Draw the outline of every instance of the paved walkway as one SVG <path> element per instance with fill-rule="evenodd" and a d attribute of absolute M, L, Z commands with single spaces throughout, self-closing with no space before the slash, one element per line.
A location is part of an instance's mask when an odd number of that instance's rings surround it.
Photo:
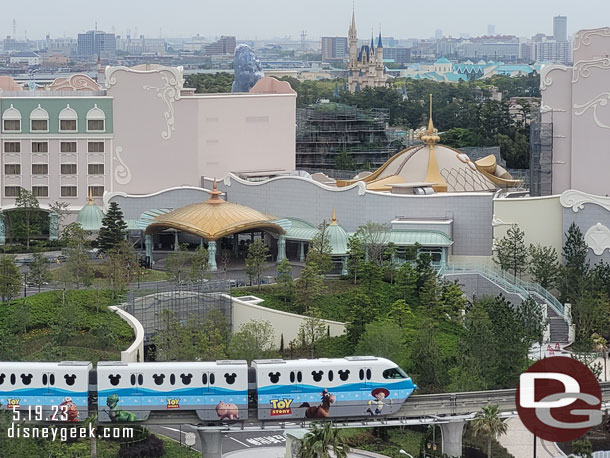
<path fill-rule="evenodd" d="M 285 458 L 286 447 L 266 447 L 264 448 L 240 450 L 223 454 L 223 458 Z M 386 457 L 388 456 L 369 452 L 359 451 L 355 451 L 348 454 L 348 458 L 359 458 Z M 334 456 L 332 452 L 330 456 Z"/>
<path fill-rule="evenodd" d="M 533 434 L 526 428 L 518 417 L 512 417 L 507 420 L 508 430 L 507 434 L 499 437 L 499 443 L 503 446 L 516 458 L 533 458 Z M 537 437 L 536 458 L 557 458 L 566 456 L 555 443 L 542 440 Z"/>

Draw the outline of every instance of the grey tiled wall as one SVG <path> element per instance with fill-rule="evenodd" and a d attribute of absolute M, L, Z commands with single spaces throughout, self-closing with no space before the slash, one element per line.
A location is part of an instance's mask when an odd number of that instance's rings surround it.
<path fill-rule="evenodd" d="M 610 212 L 604 208 L 596 204 L 586 203 L 581 210 L 575 212 L 570 208 L 563 208 L 563 241 L 565 244 L 566 238 L 566 234 L 572 222 L 576 223 L 584 235 L 590 228 L 598 223 L 601 223 L 610 229 Z M 592 264 L 598 263 L 601 259 L 605 262 L 610 262 L 610 254 L 609 250 L 605 250 L 602 255 L 596 255 L 590 248 L 588 258 Z"/>

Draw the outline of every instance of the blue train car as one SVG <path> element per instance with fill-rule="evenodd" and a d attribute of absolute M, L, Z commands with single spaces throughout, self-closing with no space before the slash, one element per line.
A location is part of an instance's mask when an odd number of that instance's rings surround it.
<path fill-rule="evenodd" d="M 258 419 L 301 419 L 308 418 L 314 419 L 359 417 L 366 416 L 377 417 L 395 414 L 416 388 L 411 379 L 393 362 L 383 358 L 364 356 L 356 356 L 335 359 L 265 360 L 255 360 L 252 365 L 256 372 L 257 385 Z"/>
<path fill-rule="evenodd" d="M 195 411 L 199 419 L 210 421 L 226 421 L 245 420 L 248 416 L 248 367 L 246 361 L 228 361 L 210 362 L 153 362 L 141 363 L 99 362 L 97 368 L 98 398 L 98 419 L 102 422 L 129 422 L 146 420 L 153 412 L 186 411 Z"/>
<path fill-rule="evenodd" d="M 19 409 L 20 419 L 35 421 L 64 421 L 73 422 L 82 421 L 88 416 L 88 402 L 89 372 L 93 366 L 89 362 L 71 361 L 61 362 L 0 362 L 0 403 L 2 409 Z"/>

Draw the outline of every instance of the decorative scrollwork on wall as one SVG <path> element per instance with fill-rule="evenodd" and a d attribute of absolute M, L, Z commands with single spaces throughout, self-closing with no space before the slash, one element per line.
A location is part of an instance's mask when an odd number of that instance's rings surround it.
<path fill-rule="evenodd" d="M 606 92 L 600 94 L 589 101 L 581 105 L 577 104 L 573 106 L 575 110 L 574 114 L 577 116 L 583 115 L 587 110 L 592 109 L 593 111 L 594 122 L 598 127 L 606 129 L 610 129 L 610 125 L 605 124 L 599 119 L 597 111 L 598 107 L 605 107 L 610 100 L 610 92 Z"/>
<path fill-rule="evenodd" d="M 573 73 L 572 84 L 578 81 L 580 77 L 587 78 L 590 76 L 592 68 L 606 69 L 610 68 L 610 58 L 606 57 L 598 59 L 583 61 L 579 61 L 574 64 L 573 69 Z"/>
<path fill-rule="evenodd" d="M 560 204 L 565 208 L 571 208 L 575 213 L 584 208 L 584 204 L 588 203 L 597 205 L 609 211 L 610 211 L 610 198 L 592 195 L 576 190 L 567 190 L 562 193 L 560 197 Z"/>
<path fill-rule="evenodd" d="M 114 174 L 114 178 L 117 183 L 123 185 L 128 184 L 131 180 L 132 176 L 129 168 L 123 160 L 121 156 L 123 151 L 122 147 L 118 146 L 115 150 L 115 159 L 119 164 L 115 167 Z"/>
<path fill-rule="evenodd" d="M 601 223 L 598 223 L 593 226 L 589 228 L 585 234 L 584 239 L 587 244 L 593 251 L 597 255 L 602 255 L 605 250 L 610 248 L 610 229 Z"/>
<path fill-rule="evenodd" d="M 540 88 L 543 92 L 548 87 L 552 85 L 553 81 L 550 75 L 550 73 L 556 70 L 564 72 L 568 71 L 568 67 L 561 65 L 557 65 L 544 66 L 541 72 L 541 77 Z"/>
<path fill-rule="evenodd" d="M 167 110 L 164 114 L 166 125 L 166 130 L 161 132 L 161 137 L 166 140 L 170 139 L 175 127 L 175 121 L 174 102 L 180 99 L 180 92 L 182 85 L 182 83 L 174 73 L 163 71 L 160 76 L 164 84 L 160 87 L 150 86 L 144 86 L 144 90 L 154 90 L 157 96 L 163 100 L 166 105 Z"/>
<path fill-rule="evenodd" d="M 574 37 L 574 46 L 573 50 L 576 51 L 580 49 L 581 45 L 588 46 L 591 44 L 591 36 L 601 36 L 610 37 L 610 27 L 605 27 L 603 28 L 593 29 L 581 31 L 577 33 Z"/>

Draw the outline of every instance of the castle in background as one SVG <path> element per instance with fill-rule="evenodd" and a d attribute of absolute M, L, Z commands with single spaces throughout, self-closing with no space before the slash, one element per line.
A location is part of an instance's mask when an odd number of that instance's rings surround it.
<path fill-rule="evenodd" d="M 349 89 L 352 93 L 368 87 L 384 87 L 386 83 L 387 78 L 384 74 L 383 53 L 383 48 L 381 32 L 379 34 L 377 46 L 375 49 L 373 38 L 372 36 L 370 45 L 363 45 L 358 52 L 358 41 L 355 23 L 355 15 L 353 11 L 351 24 L 348 34 L 349 56 L 348 75 Z"/>

